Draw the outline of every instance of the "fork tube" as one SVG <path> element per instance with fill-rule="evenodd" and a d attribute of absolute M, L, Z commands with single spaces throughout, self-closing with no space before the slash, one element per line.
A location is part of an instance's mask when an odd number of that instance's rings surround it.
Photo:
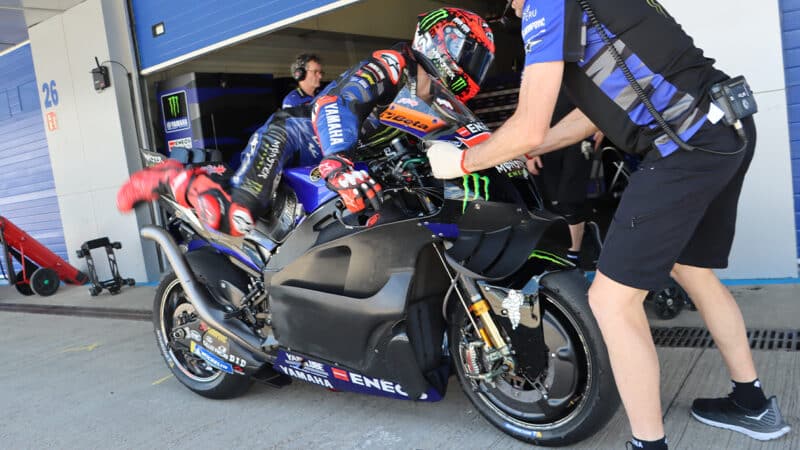
<path fill-rule="evenodd" d="M 462 275 L 461 278 L 462 283 L 469 297 L 470 302 L 469 311 L 481 320 L 483 327 L 478 330 L 484 342 L 491 348 L 499 350 L 507 349 L 507 345 L 502 336 L 490 313 L 490 308 L 488 303 L 482 296 L 471 280 Z"/>

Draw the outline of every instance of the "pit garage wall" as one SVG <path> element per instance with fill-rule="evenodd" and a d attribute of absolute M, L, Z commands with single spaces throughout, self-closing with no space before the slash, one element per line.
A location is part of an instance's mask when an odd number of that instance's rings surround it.
<path fill-rule="evenodd" d="M 30 45 L 26 44 L 0 54 L 0 214 L 25 231 L 63 259 L 67 254 L 51 165 L 38 91 L 44 87 L 36 81 Z M 59 101 L 57 85 L 46 85 L 50 104 Z"/>
<path fill-rule="evenodd" d="M 759 1 L 757 8 L 750 0 L 660 0 L 661 4 L 672 14 L 708 56 L 716 59 L 718 67 L 733 76 L 744 74 L 755 92 L 760 111 L 755 117 L 758 130 L 758 142 L 755 156 L 746 179 L 740 201 L 736 236 L 728 270 L 720 271 L 721 278 L 735 279 L 798 277 L 788 119 L 781 39 L 780 13 L 778 1 Z"/>
<path fill-rule="evenodd" d="M 29 28 L 29 33 L 36 78 L 43 83 L 53 81 L 58 88 L 59 104 L 47 105 L 43 94 L 39 98 L 43 114 L 51 114 L 58 126 L 46 133 L 61 218 L 70 263 L 85 269 L 85 261 L 75 257 L 75 251 L 85 241 L 103 236 L 122 243 L 123 249 L 116 252 L 121 274 L 139 281 L 157 280 L 159 269 L 153 243 L 142 243 L 138 235 L 139 226 L 148 222 L 148 211 L 140 210 L 140 215 L 121 215 L 116 208 L 116 192 L 132 171 L 141 168 L 128 79 L 125 70 L 135 70 L 124 1 L 112 0 L 88 0 L 61 14 Z M 113 60 L 119 63 L 104 63 L 111 71 L 111 87 L 101 92 L 95 92 L 89 71 L 95 66 L 95 56 L 101 61 Z M 96 255 L 99 276 L 103 279 L 109 278 L 108 265 L 102 252 Z"/>

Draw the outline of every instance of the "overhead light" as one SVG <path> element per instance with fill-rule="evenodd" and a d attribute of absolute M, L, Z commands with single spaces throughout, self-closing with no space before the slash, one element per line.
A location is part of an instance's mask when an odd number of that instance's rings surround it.
<path fill-rule="evenodd" d="M 165 33 L 165 27 L 164 22 L 160 22 L 160 23 L 153 25 L 152 30 L 153 37 L 157 37 Z"/>

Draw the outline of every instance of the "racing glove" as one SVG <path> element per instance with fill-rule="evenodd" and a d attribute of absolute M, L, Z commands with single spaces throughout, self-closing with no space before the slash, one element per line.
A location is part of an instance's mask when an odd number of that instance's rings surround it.
<path fill-rule="evenodd" d="M 438 141 L 432 144 L 427 150 L 427 155 L 434 177 L 441 179 L 450 179 L 457 178 L 470 173 L 464 166 L 465 151 L 450 143 Z"/>
<path fill-rule="evenodd" d="M 366 207 L 367 200 L 376 211 L 380 209 L 382 199 L 381 195 L 382 187 L 365 170 L 356 170 L 352 162 L 343 156 L 331 155 L 322 160 L 319 167 L 321 176 L 326 179 L 328 188 L 335 191 L 339 194 L 348 210 L 353 213 L 362 212 Z"/>
<path fill-rule="evenodd" d="M 174 160 L 168 160 L 153 167 L 142 170 L 132 175 L 128 181 L 119 189 L 117 196 L 117 206 L 120 211 L 125 212 L 132 210 L 138 203 L 156 200 L 164 190 L 171 191 L 177 203 L 185 207 L 194 208 L 202 222 L 212 229 L 235 236 L 242 236 L 251 230 L 253 226 L 252 214 L 247 208 L 231 200 L 230 195 L 201 168 L 184 169 L 183 165 Z"/>

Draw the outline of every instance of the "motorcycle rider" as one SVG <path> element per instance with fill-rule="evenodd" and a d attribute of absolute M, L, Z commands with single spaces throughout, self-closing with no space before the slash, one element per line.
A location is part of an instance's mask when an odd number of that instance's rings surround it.
<path fill-rule="evenodd" d="M 488 23 L 475 13 L 457 8 L 441 8 L 419 16 L 412 44 L 400 43 L 392 49 L 375 51 L 371 56 L 341 75 L 320 93 L 310 107 L 304 106 L 278 111 L 252 136 L 242 158 L 242 164 L 230 182 L 230 193 L 201 168 L 185 169 L 176 161 L 170 160 L 133 174 L 118 192 L 117 205 L 121 211 L 130 211 L 138 202 L 156 200 L 160 188 L 169 188 L 180 205 L 195 208 L 201 220 L 210 228 L 236 236 L 244 235 L 252 228 L 254 220 L 268 209 L 282 169 L 289 164 L 303 165 L 319 163 L 319 170 L 328 187 L 339 194 L 348 210 L 355 213 L 365 210 L 368 201 L 375 209 L 380 207 L 382 187 L 365 171 L 355 169 L 353 162 L 343 154 L 361 145 L 374 146 L 388 143 L 403 131 L 381 124 L 380 116 L 404 86 L 416 87 L 416 93 L 423 101 L 429 96 L 431 77 L 439 80 L 464 102 L 476 95 L 494 57 L 494 38 Z"/>

